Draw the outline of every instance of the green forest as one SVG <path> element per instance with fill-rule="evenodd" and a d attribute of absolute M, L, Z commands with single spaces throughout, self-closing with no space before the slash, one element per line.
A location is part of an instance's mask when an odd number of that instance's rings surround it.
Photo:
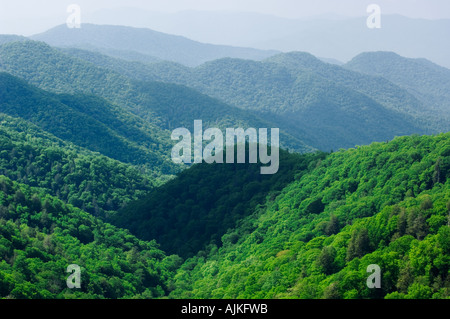
<path fill-rule="evenodd" d="M 338 67 L 304 52 L 281 53 L 244 50 L 236 57 L 194 61 L 185 66 L 160 57 L 164 53 L 142 42 L 143 52 L 121 51 L 112 47 L 89 51 L 89 46 L 57 47 L 23 37 L 0 36 L 0 299 L 450 299 L 450 142 L 448 104 L 449 71 L 430 62 L 379 52 L 365 53 Z M 203 128 L 280 128 L 280 162 L 277 174 L 261 175 L 261 164 L 173 164 L 171 131 L 182 126 L 192 131 L 194 120 L 202 120 Z M 81 266 L 81 288 L 67 288 L 68 266 L 74 264 Z M 193 52 L 222 57 L 224 48 L 185 43 Z M 380 288 L 367 287 L 368 267 L 377 264 L 382 275 Z M 120 37 L 158 37 L 162 34 L 121 28 Z M 90 26 L 93 34 L 105 34 L 104 43 L 118 40 L 109 34 L 110 27 Z M 183 50 L 183 40 L 165 37 L 166 44 Z M 42 36 L 47 39 L 63 34 L 65 29 L 58 28 Z M 80 33 L 80 39 L 92 40 L 92 33 Z M 254 61 L 243 58 L 265 53 Z M 121 46 L 127 39 L 119 38 Z"/>
<path fill-rule="evenodd" d="M 2 176 L 0 197 L 1 253 L 0 292 L 2 297 L 17 298 L 448 298 L 450 254 L 450 134 L 441 134 L 436 136 L 415 136 L 398 138 L 388 143 L 376 143 L 330 154 L 320 153 L 303 155 L 283 153 L 281 173 L 262 181 L 256 168 L 199 164 L 181 173 L 177 178 L 151 190 L 149 195 L 123 208 L 116 214 L 97 217 L 49 194 L 52 188 L 27 186 L 34 181 L 23 177 L 20 184 Z M 65 267 L 74 262 L 83 268 L 83 289 L 75 291 L 65 288 Z M 369 264 L 378 264 L 383 272 L 381 289 L 368 289 L 365 285 L 366 269 Z"/>

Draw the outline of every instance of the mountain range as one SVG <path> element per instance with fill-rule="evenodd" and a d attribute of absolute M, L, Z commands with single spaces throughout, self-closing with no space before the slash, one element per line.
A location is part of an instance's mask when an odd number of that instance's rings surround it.
<path fill-rule="evenodd" d="M 80 30 L 60 26 L 31 38 L 0 35 L 0 298 L 27 299 L 209 298 L 392 299 L 449 299 L 450 231 L 450 138 L 449 104 L 450 71 L 428 60 L 405 57 L 389 51 L 363 52 L 344 64 L 302 52 L 281 52 L 210 45 L 145 29 L 84 24 Z M 202 120 L 205 128 L 280 128 L 280 162 L 278 174 L 260 175 L 258 163 L 178 165 L 171 160 L 171 131 L 182 126 L 192 131 L 194 120 Z M 82 268 L 81 289 L 68 289 L 66 270 L 71 263 Z M 367 286 L 368 266 L 376 264 L 382 271 L 382 288 L 372 290 Z"/>
<path fill-rule="evenodd" d="M 297 19 L 284 18 L 273 15 L 250 12 L 196 11 L 185 11 L 173 13 L 152 12 L 130 7 L 117 9 L 101 10 L 85 17 L 86 21 L 97 24 L 119 24 L 151 29 L 166 33 L 184 36 L 201 42 L 288 52 L 293 51 L 306 51 L 318 57 L 332 58 L 345 63 L 362 52 L 375 51 L 393 51 L 408 58 L 425 58 L 450 69 L 448 58 L 450 54 L 450 47 L 447 40 L 450 35 L 450 20 L 446 19 L 435 20 L 411 18 L 404 16 L 387 14 L 381 5 L 381 29 L 371 29 L 367 28 L 367 6 L 362 4 L 360 16 L 350 17 L 334 15 L 326 15 Z"/>
<path fill-rule="evenodd" d="M 66 25 L 62 25 L 49 30 L 41 34 L 32 36 L 31 39 L 38 41 L 43 41 L 53 46 L 64 47 L 72 47 L 88 49 L 127 59 L 140 59 L 138 61 L 149 62 L 149 59 L 163 59 L 177 62 L 192 66 L 198 65 L 208 61 L 224 57 L 231 57 L 260 60 L 274 54 L 274 51 L 218 45 L 214 45 L 197 42 L 180 36 L 175 36 L 158 32 L 145 28 L 136 28 L 117 26 L 112 25 L 108 26 L 104 25 L 100 26 L 91 24 L 85 24 L 80 28 L 69 29 Z"/>

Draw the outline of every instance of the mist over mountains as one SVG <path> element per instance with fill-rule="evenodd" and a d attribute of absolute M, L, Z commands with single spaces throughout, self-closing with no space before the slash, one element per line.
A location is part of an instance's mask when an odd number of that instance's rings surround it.
<path fill-rule="evenodd" d="M 31 39 L 39 41 L 43 41 L 53 46 L 66 47 L 89 48 L 103 52 L 108 52 L 108 50 L 113 50 L 113 52 L 130 51 L 135 54 L 143 54 L 160 59 L 173 61 L 193 66 L 198 65 L 204 62 L 224 57 L 235 57 L 258 60 L 262 59 L 274 54 L 274 51 L 267 51 L 248 48 L 242 48 L 219 45 L 213 45 L 196 42 L 180 36 L 175 36 L 154 31 L 149 29 L 114 26 L 100 26 L 88 24 L 83 24 L 83 28 L 78 28 L 68 29 L 66 25 L 59 26 L 38 35 L 32 36 Z"/>
<path fill-rule="evenodd" d="M 450 45 L 446 39 L 450 38 L 450 20 L 436 20 L 416 19 L 398 15 L 381 14 L 381 29 L 368 29 L 366 23 L 368 15 L 359 17 L 346 17 L 334 15 L 324 15 L 315 17 L 299 19 L 289 19 L 268 15 L 242 12 L 186 11 L 175 13 L 164 13 L 152 12 L 130 8 L 123 8 L 119 10 L 115 9 L 101 10 L 86 17 L 86 21 L 98 24 L 117 24 L 149 28 L 167 33 L 181 35 L 201 42 L 254 48 L 266 50 L 276 50 L 285 52 L 294 51 L 305 51 L 319 57 L 332 58 L 345 63 L 360 53 L 370 51 L 392 51 L 406 57 L 415 58 L 426 58 L 438 64 L 449 68 Z"/>

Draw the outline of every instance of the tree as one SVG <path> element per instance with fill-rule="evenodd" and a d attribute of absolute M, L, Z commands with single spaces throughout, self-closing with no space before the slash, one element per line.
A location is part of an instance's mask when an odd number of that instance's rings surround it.
<path fill-rule="evenodd" d="M 322 248 L 321 252 L 318 256 L 316 262 L 318 267 L 322 268 L 322 269 L 325 274 L 329 275 L 333 273 L 335 269 L 335 266 L 334 261 L 336 257 L 336 250 L 334 247 L 330 246 L 326 246 Z"/>
<path fill-rule="evenodd" d="M 365 255 L 369 250 L 369 245 L 370 243 L 367 229 L 365 228 L 361 228 L 363 229 L 355 229 L 352 233 L 348 246 L 346 259 L 349 261 L 356 257 L 361 257 Z"/>

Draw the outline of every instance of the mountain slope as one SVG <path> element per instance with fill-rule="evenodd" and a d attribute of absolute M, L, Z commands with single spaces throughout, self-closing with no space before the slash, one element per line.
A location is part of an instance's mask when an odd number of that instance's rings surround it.
<path fill-rule="evenodd" d="M 169 159 L 150 150 L 150 145 L 164 143 L 162 137 L 158 139 L 135 126 L 127 126 L 127 122 L 115 114 L 116 109 L 104 100 L 95 97 L 78 95 L 77 96 L 52 94 L 29 85 L 24 81 L 5 73 L 0 73 L 0 111 L 14 117 L 20 117 L 33 123 L 62 139 L 70 141 L 78 145 L 128 163 L 145 164 L 154 167 L 158 166 L 165 175 L 176 170 Z M 133 121 L 132 115 L 124 112 L 120 115 L 129 117 L 128 121 Z M 165 149 L 169 151 L 169 143 L 165 142 Z"/>
<path fill-rule="evenodd" d="M 261 164 L 198 164 L 183 172 L 175 179 L 156 189 L 143 199 L 132 203 L 111 217 L 111 223 L 128 229 L 139 238 L 146 240 L 155 240 L 160 243 L 163 250 L 168 253 L 174 253 L 183 257 L 189 257 L 205 249 L 207 245 L 219 245 L 221 236 L 225 234 L 227 230 L 235 228 L 238 222 L 262 204 L 267 196 L 274 196 L 296 177 L 300 176 L 306 172 L 311 163 L 325 156 L 321 154 L 314 154 L 304 155 L 292 154 L 282 151 L 280 155 L 280 169 L 276 174 L 269 176 L 260 174 Z"/>
<path fill-rule="evenodd" d="M 147 194 L 152 188 L 168 178 L 142 166 L 138 167 L 113 160 L 98 153 L 81 148 L 69 142 L 59 139 L 27 121 L 0 114 L 0 143 L 1 147 L 0 158 L 0 173 L 14 181 L 41 189 L 47 193 L 96 216 L 103 217 L 107 214 L 112 214 L 132 200 L 136 200 Z"/>
<path fill-rule="evenodd" d="M 410 59 L 402 57 L 392 52 L 372 52 L 361 54 L 355 57 L 345 65 L 346 68 L 367 74 L 384 77 L 393 83 L 405 89 L 420 100 L 434 107 L 434 112 L 447 115 L 446 121 L 449 121 L 450 107 L 450 70 L 446 68 L 439 66 L 425 59 Z"/>
<path fill-rule="evenodd" d="M 319 149 L 328 150 L 390 139 L 397 135 L 439 131 L 435 124 L 442 119 L 421 119 L 423 105 L 413 96 L 406 91 L 383 79 L 367 76 L 325 63 L 307 54 L 294 53 L 277 56 L 261 62 L 232 59 L 223 59 L 209 62 L 195 68 L 189 68 L 165 62 L 144 66 L 135 72 L 136 78 L 179 83 L 193 88 L 237 107 L 258 112 L 263 117 L 274 121 L 292 135 Z M 125 68 L 137 69 L 136 65 L 121 65 Z M 127 72 L 122 69 L 117 72 Z"/>
<path fill-rule="evenodd" d="M 172 277 L 181 259 L 175 256 L 168 257 L 153 243 L 140 241 L 131 235 L 128 231 L 114 227 L 70 205 L 65 204 L 56 198 L 43 194 L 36 190 L 13 182 L 1 175 L 0 178 L 0 297 L 11 299 L 49 299 L 154 298 L 166 296 L 170 290 L 168 279 Z M 80 265 L 81 274 L 80 289 L 68 289 L 66 281 L 69 275 L 65 270 L 72 264 Z"/>
<path fill-rule="evenodd" d="M 181 85 L 137 81 L 104 67 L 99 67 L 78 58 L 72 57 L 43 43 L 32 41 L 22 43 L 11 43 L 0 46 L 0 69 L 19 77 L 38 87 L 55 93 L 96 95 L 104 98 L 118 106 L 117 112 L 124 108 L 145 120 L 136 119 L 132 121 L 134 126 L 136 121 L 158 140 L 162 146 L 156 146 L 156 151 L 165 151 L 163 147 L 166 143 L 171 143 L 168 130 L 172 130 L 180 126 L 192 129 L 194 120 L 201 118 L 204 122 L 204 127 L 217 127 L 221 128 L 242 126 L 246 127 L 266 128 L 279 127 L 269 119 L 262 119 L 256 113 L 241 110 Z M 283 147 L 302 152 L 314 150 L 299 138 L 289 134 L 281 128 L 282 139 L 281 143 Z"/>
<path fill-rule="evenodd" d="M 260 60 L 273 55 L 276 51 L 267 51 L 244 48 L 206 44 L 193 41 L 183 37 L 170 35 L 158 32 L 148 29 L 106 25 L 104 26 L 88 24 L 83 24 L 81 28 L 77 29 L 70 29 L 63 25 L 56 27 L 45 32 L 31 37 L 32 40 L 43 41 L 51 45 L 60 47 L 97 48 L 103 53 L 108 52 L 104 50 L 113 50 L 128 51 L 131 47 L 133 52 L 143 54 L 165 60 L 173 61 L 192 66 L 198 65 L 207 61 L 225 57 L 239 57 L 239 58 Z"/>
<path fill-rule="evenodd" d="M 311 165 L 311 169 L 284 188 L 278 196 L 269 198 L 222 238 L 222 246 L 211 245 L 207 251 L 187 260 L 177 273 L 176 289 L 171 296 L 177 298 L 325 298 L 329 299 L 392 298 L 449 298 L 450 230 L 448 225 L 450 216 L 450 133 L 434 136 L 417 136 L 397 138 L 388 143 L 378 143 L 332 154 Z M 367 267 L 373 263 L 381 268 L 381 289 L 369 289 L 366 284 L 368 276 Z"/>

